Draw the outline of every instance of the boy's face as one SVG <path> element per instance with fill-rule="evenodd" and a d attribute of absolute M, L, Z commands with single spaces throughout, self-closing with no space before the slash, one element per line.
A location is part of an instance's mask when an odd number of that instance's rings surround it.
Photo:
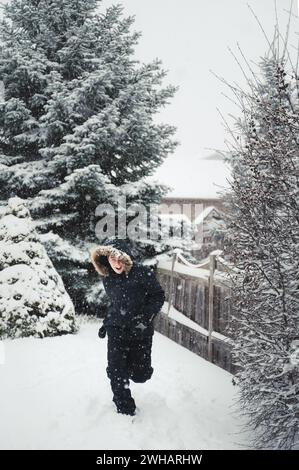
<path fill-rule="evenodd" d="M 116 273 L 121 274 L 124 270 L 124 266 L 122 262 L 111 256 L 109 256 L 108 259 L 109 263 L 112 268 Z"/>

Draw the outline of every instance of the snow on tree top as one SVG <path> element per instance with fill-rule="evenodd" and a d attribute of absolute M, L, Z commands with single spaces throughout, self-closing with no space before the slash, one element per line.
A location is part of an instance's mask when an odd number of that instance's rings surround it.
<path fill-rule="evenodd" d="M 20 218 L 24 217 L 29 217 L 29 211 L 25 204 L 25 200 L 21 199 L 21 198 L 16 196 L 9 199 L 6 211 L 6 213 L 13 214 Z"/>
<path fill-rule="evenodd" d="M 32 226 L 28 219 L 18 219 L 15 215 L 9 214 L 4 216 L 1 220 L 0 231 L 0 240 L 6 241 L 10 240 L 14 240 L 16 242 L 23 240 L 27 238 L 31 235 L 34 235 Z"/>

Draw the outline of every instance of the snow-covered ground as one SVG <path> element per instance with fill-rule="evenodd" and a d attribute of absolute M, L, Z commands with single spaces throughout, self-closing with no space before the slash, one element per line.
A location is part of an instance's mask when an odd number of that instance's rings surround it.
<path fill-rule="evenodd" d="M 0 364 L 1 389 L 0 414 L 0 449 L 135 449 L 139 450 L 160 449 L 227 449 L 246 448 L 249 436 L 241 432 L 242 420 L 237 414 L 234 402 L 236 390 L 231 381 L 231 374 L 209 363 L 156 332 L 153 343 L 153 359 L 154 373 L 151 380 L 143 384 L 131 383 L 131 390 L 140 411 L 134 418 L 116 413 L 112 399 L 110 384 L 105 372 L 107 339 L 101 340 L 96 336 L 100 322 L 84 320 L 78 334 L 46 339 L 28 338 L 4 341 L 2 345 L 2 360 Z"/>

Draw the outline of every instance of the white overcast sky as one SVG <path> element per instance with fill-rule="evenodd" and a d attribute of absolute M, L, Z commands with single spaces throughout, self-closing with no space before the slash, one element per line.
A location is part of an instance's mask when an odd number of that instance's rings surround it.
<path fill-rule="evenodd" d="M 227 172 L 222 162 L 204 159 L 216 149 L 226 150 L 224 140 L 228 137 L 223 126 L 217 106 L 226 117 L 229 113 L 236 115 L 238 111 L 221 93 L 229 94 L 229 90 L 214 77 L 211 70 L 231 83 L 235 81 L 242 86 L 246 81 L 228 49 L 229 47 L 240 58 L 237 47 L 237 42 L 249 61 L 258 62 L 259 58 L 267 51 L 267 43 L 254 17 L 248 7 L 248 2 L 261 22 L 268 37 L 272 40 L 275 23 L 275 0 L 126 0 L 120 1 L 102 0 L 100 9 L 120 2 L 124 7 L 124 16 L 135 15 L 133 30 L 141 31 L 142 35 L 136 48 L 136 58 L 143 62 L 148 62 L 156 58 L 162 59 L 162 67 L 169 72 L 163 84 L 170 83 L 180 87 L 170 104 L 160 112 L 157 120 L 175 125 L 177 129 L 176 138 L 181 142 L 174 154 L 170 155 L 154 175 L 162 182 L 175 187 L 174 194 L 189 196 L 212 196 L 216 194 L 217 185 L 221 186 L 225 183 Z M 286 28 L 291 0 L 277 0 L 277 7 L 280 30 L 284 35 Z M 295 45 L 298 38 L 295 34 L 298 25 L 297 0 L 294 0 L 292 26 L 290 43 Z"/>

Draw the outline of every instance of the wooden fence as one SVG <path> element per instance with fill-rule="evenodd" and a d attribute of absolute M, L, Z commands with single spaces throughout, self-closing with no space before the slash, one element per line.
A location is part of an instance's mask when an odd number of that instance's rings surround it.
<path fill-rule="evenodd" d="M 167 311 L 163 311 L 157 316 L 155 326 L 156 330 L 185 347 L 191 351 L 232 373 L 236 372 L 231 355 L 232 342 L 227 335 L 227 330 L 230 320 L 230 312 L 231 306 L 230 301 L 231 287 L 227 271 L 235 269 L 220 256 L 221 251 L 217 250 L 211 253 L 207 261 L 193 267 L 185 260 L 179 252 L 175 250 L 172 261 L 160 261 L 157 270 L 158 278 L 165 291 L 168 307 Z M 171 309 L 171 305 L 176 310 Z"/>

